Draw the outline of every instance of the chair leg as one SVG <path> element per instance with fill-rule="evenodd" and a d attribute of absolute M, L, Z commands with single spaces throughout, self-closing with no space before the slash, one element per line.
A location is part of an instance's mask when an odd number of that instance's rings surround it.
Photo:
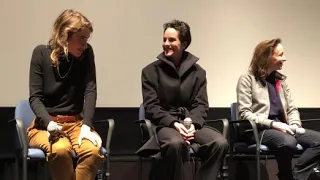
<path fill-rule="evenodd" d="M 151 158 L 151 169 L 150 169 L 148 177 L 150 177 L 147 179 L 151 180 L 155 180 L 156 172 L 156 168 L 157 170 L 156 165 L 157 167 L 157 161 L 156 163 L 157 159 L 155 158 Z"/>
<path fill-rule="evenodd" d="M 12 172 L 12 163 L 11 162 L 7 163 L 9 162 L 5 162 L 4 173 L 4 179 L 7 180 L 11 180 L 12 178 L 13 173 Z"/>
<path fill-rule="evenodd" d="M 45 162 L 40 161 L 42 162 L 38 162 L 37 165 L 37 179 L 40 180 L 48 180 L 49 178 L 48 173 L 46 160 Z"/>
<path fill-rule="evenodd" d="M 235 175 L 234 174 L 232 171 L 234 169 L 232 169 L 234 164 L 231 163 L 235 162 L 233 160 L 234 155 L 233 146 L 231 143 L 230 145 L 229 159 L 228 163 L 229 161 L 228 166 L 228 177 Z"/>
<path fill-rule="evenodd" d="M 258 150 L 256 153 L 256 161 L 257 165 L 256 163 L 257 176 L 257 180 L 261 180 L 261 175 L 260 160 L 260 153 Z"/>
<path fill-rule="evenodd" d="M 110 178 L 111 173 L 110 172 L 110 157 L 111 156 L 107 155 L 104 157 L 106 158 L 105 167 L 106 172 L 105 173 L 106 180 L 109 180 Z"/>
<path fill-rule="evenodd" d="M 220 176 L 222 180 L 226 180 L 228 176 L 228 168 L 226 160 L 226 158 L 225 158 L 222 165 L 220 172 Z"/>
<path fill-rule="evenodd" d="M 43 166 L 44 164 L 44 179 L 47 180 L 49 179 L 49 172 L 48 174 L 49 170 L 48 167 L 49 169 L 48 164 L 49 163 L 44 162 Z"/>
<path fill-rule="evenodd" d="M 23 160 L 22 165 L 22 172 L 23 180 L 27 180 L 27 157 L 23 157 L 23 158 L 22 162 Z"/>
<path fill-rule="evenodd" d="M 43 171 L 42 162 L 35 162 L 37 163 L 36 166 L 37 167 L 36 170 L 36 176 L 37 180 L 39 180 L 43 179 Z"/>
<path fill-rule="evenodd" d="M 139 157 L 139 169 L 138 180 L 142 180 L 142 176 L 143 170 L 142 171 L 143 166 L 142 157 Z"/>
<path fill-rule="evenodd" d="M 14 168 L 14 178 L 15 180 L 19 180 L 19 173 L 20 175 L 19 168 L 19 161 L 18 157 L 15 157 Z M 25 180 L 27 179 L 22 179 Z"/>
<path fill-rule="evenodd" d="M 265 166 L 267 169 L 267 165 L 268 155 L 266 155 L 265 162 Z"/>

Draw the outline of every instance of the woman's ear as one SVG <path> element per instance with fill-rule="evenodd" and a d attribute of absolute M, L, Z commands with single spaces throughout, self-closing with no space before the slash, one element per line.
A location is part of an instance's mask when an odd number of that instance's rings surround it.
<path fill-rule="evenodd" d="M 186 50 L 184 49 L 186 49 L 188 45 L 187 41 L 184 41 L 182 44 L 182 49 Z"/>

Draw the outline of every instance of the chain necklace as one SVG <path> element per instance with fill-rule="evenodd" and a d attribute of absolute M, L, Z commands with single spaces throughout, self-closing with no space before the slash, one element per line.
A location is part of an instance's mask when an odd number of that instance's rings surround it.
<path fill-rule="evenodd" d="M 59 64 L 57 67 L 57 72 L 60 78 L 63 79 L 68 75 L 71 70 L 73 66 L 74 60 L 74 58 L 71 58 L 71 64 L 68 70 L 64 76 L 61 76 L 59 68 Z M 66 57 L 67 58 L 67 62 L 70 60 L 68 59 L 70 58 Z"/>

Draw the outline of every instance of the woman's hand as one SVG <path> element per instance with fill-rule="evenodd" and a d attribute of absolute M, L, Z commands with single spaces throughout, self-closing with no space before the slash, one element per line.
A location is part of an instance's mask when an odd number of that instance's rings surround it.
<path fill-rule="evenodd" d="M 289 125 L 281 122 L 273 121 L 272 126 L 272 128 L 283 132 L 286 133 L 293 135 L 294 135 L 294 132 L 290 129 Z"/>
<path fill-rule="evenodd" d="M 101 147 L 102 141 L 100 137 L 101 136 L 99 136 L 93 132 L 92 132 L 90 127 L 84 124 L 81 127 L 81 128 L 78 140 L 79 147 L 81 146 L 82 142 L 83 139 L 87 139 L 91 141 L 95 146 Z"/>
<path fill-rule="evenodd" d="M 179 132 L 189 145 L 190 143 L 190 141 L 195 138 L 194 137 L 195 128 L 193 124 L 191 126 L 189 129 L 185 129 L 187 128 L 182 124 L 178 122 L 175 122 L 173 125 L 175 129 Z"/>

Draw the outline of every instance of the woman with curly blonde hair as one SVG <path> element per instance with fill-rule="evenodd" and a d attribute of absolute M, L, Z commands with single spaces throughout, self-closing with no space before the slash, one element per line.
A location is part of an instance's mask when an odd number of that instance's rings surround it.
<path fill-rule="evenodd" d="M 59 15 L 54 24 L 52 35 L 49 41 L 48 45 L 38 45 L 33 51 L 30 67 L 29 87 L 30 91 L 29 101 L 36 118 L 29 127 L 27 132 L 30 142 L 31 147 L 41 148 L 48 154 L 47 159 L 51 172 L 52 179 L 57 180 L 94 180 L 97 170 L 103 159 L 103 155 L 100 154 L 101 138 L 92 128 L 92 121 L 95 110 L 97 94 L 95 66 L 93 49 L 87 42 L 93 30 L 92 25 L 88 19 L 79 12 L 69 9 L 64 11 Z M 76 153 L 78 158 L 76 169 L 75 171 L 73 167 L 72 153 L 73 149 Z"/>

